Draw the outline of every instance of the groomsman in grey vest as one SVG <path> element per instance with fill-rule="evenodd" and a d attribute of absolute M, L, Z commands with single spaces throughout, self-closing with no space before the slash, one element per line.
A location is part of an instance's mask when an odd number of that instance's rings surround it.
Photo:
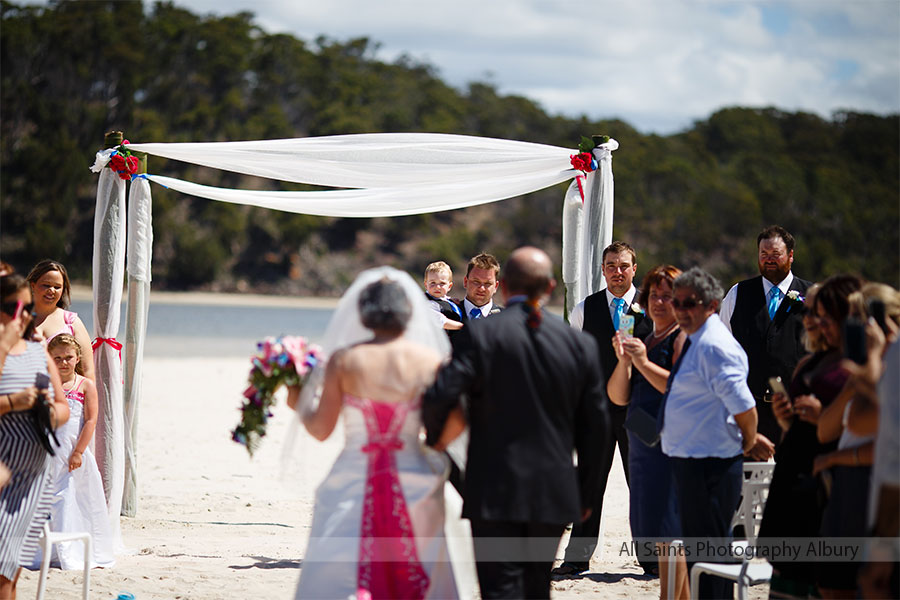
<path fill-rule="evenodd" d="M 747 353 L 749 361 L 748 385 L 756 401 L 758 417 L 758 433 L 777 444 L 782 435 L 772 410 L 768 382 L 770 377 L 780 376 L 787 386 L 797 364 L 806 352 L 801 340 L 803 299 L 812 282 L 795 277 L 791 270 L 793 260 L 794 238 L 788 231 L 778 225 L 771 225 L 758 234 L 758 265 L 760 276 L 739 282 L 730 289 L 722 302 L 720 318 Z M 768 458 L 761 455 L 751 457 L 757 460 L 764 460 Z"/>

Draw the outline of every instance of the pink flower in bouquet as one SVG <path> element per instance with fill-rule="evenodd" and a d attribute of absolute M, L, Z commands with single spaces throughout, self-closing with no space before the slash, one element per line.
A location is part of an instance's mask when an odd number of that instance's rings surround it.
<path fill-rule="evenodd" d="M 321 351 L 317 346 L 308 344 L 304 338 L 286 336 L 281 338 L 268 338 L 257 344 L 258 351 L 251 359 L 251 368 L 248 378 L 248 386 L 243 393 L 244 399 L 241 408 L 241 421 L 232 432 L 232 439 L 246 446 L 251 456 L 265 434 L 268 420 L 272 415 L 270 408 L 275 404 L 274 394 L 283 385 L 303 387 L 313 368 L 321 358 Z"/>

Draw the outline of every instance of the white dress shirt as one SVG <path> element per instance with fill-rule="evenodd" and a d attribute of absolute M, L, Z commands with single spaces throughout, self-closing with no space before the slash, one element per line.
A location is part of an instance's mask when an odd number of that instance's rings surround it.
<path fill-rule="evenodd" d="M 748 360 L 744 350 L 725 327 L 718 315 L 712 314 L 698 330 L 689 336 L 691 343 L 672 382 L 665 405 L 664 426 L 661 435 L 662 450 L 666 455 L 684 458 L 700 458 L 709 457 L 730 458 L 742 453 L 742 435 L 733 415 L 742 413 L 757 406 L 747 384 Z"/>
<path fill-rule="evenodd" d="M 739 284 L 735 284 L 728 292 L 722 302 L 719 312 L 720 318 L 730 333 L 731 329 L 730 321 L 732 317 L 737 297 L 737 288 Z M 793 274 L 790 270 L 787 275 L 777 286 L 782 293 L 781 297 L 779 298 L 778 305 L 783 301 L 789 290 L 794 278 Z M 762 278 L 764 299 L 768 304 L 768 296 L 769 292 L 775 285 L 763 276 Z"/>
<path fill-rule="evenodd" d="M 574 307 L 569 320 L 570 326 L 579 330 L 583 330 L 584 316 L 584 301 L 581 301 Z M 638 290 L 632 285 L 622 297 L 626 303 L 626 312 L 631 306 Z M 608 288 L 604 288 L 611 318 L 614 320 L 615 308 L 614 299 L 618 298 L 612 294 Z"/>
<path fill-rule="evenodd" d="M 486 317 L 489 315 L 493 305 L 492 300 L 490 300 L 484 305 L 480 307 L 476 307 L 468 298 L 464 298 L 464 304 L 465 314 L 466 318 L 471 318 L 471 311 L 476 308 L 481 311 L 482 317 Z"/>

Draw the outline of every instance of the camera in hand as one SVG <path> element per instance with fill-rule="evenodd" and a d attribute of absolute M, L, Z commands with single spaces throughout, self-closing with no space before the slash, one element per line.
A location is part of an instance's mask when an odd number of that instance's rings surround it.
<path fill-rule="evenodd" d="M 29 412 L 32 424 L 39 441 L 43 447 L 51 456 L 55 456 L 55 452 L 51 443 L 51 438 L 57 447 L 60 445 L 52 426 L 50 416 L 50 403 L 47 398 L 50 380 L 48 375 L 44 373 L 37 373 L 34 384 L 38 391 L 38 397 Z"/>
<path fill-rule="evenodd" d="M 866 334 L 865 329 L 865 323 L 857 317 L 849 316 L 845 320 L 842 327 L 843 331 L 843 353 L 845 357 L 861 365 L 867 362 Z"/>

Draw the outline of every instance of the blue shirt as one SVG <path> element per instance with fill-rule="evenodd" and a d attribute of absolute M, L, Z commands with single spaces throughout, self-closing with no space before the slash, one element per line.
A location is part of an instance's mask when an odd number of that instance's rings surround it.
<path fill-rule="evenodd" d="M 743 413 L 756 405 L 747 383 L 748 363 L 746 353 L 724 325 L 717 314 L 712 314 L 698 330 L 689 336 L 691 343 L 673 380 L 665 406 L 664 427 L 661 433 L 662 451 L 669 456 L 688 458 L 714 457 L 727 458 L 742 454 L 742 436 L 733 415 Z"/>

